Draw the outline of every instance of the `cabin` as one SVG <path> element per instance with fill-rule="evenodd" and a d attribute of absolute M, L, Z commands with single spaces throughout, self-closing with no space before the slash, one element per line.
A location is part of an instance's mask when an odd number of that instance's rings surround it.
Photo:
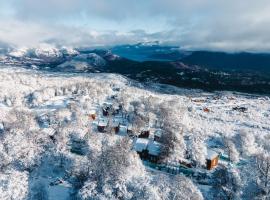
<path fill-rule="evenodd" d="M 150 161 L 154 163 L 158 162 L 160 155 L 161 151 L 161 147 L 160 143 L 159 143 L 155 141 L 150 141 L 148 144 L 147 151 L 148 149 L 149 159 Z"/>
<path fill-rule="evenodd" d="M 160 141 L 160 140 L 162 136 L 162 130 L 160 129 L 156 129 L 154 132 L 154 141 Z"/>
<path fill-rule="evenodd" d="M 210 149 L 207 150 L 206 162 L 206 166 L 207 170 L 212 170 L 214 168 L 218 165 L 219 155 L 218 153 Z"/>
<path fill-rule="evenodd" d="M 210 111 L 210 109 L 206 107 L 202 109 L 204 110 L 202 111 L 209 113 Z"/>
<path fill-rule="evenodd" d="M 97 127 L 98 131 L 101 132 L 105 132 L 106 130 L 107 125 L 108 127 L 108 121 L 106 120 L 102 120 L 104 121 L 99 121 Z"/>
<path fill-rule="evenodd" d="M 159 159 L 160 154 L 161 150 L 161 146 L 160 143 L 153 141 L 150 140 L 145 138 L 137 138 L 137 139 L 134 144 L 133 148 L 139 155 L 141 159 L 148 160 L 154 163 L 156 163 Z"/>
<path fill-rule="evenodd" d="M 141 138 L 137 138 L 134 144 L 133 148 L 139 155 L 141 159 L 147 159 L 148 157 L 148 152 L 147 148 L 149 140 L 147 139 Z"/>
<path fill-rule="evenodd" d="M 96 111 L 94 110 L 90 110 L 88 115 L 89 117 L 89 119 L 94 120 L 96 119 Z"/>
<path fill-rule="evenodd" d="M 118 133 L 120 130 L 120 123 L 116 121 L 113 121 L 112 123 L 112 127 L 115 133 Z"/>

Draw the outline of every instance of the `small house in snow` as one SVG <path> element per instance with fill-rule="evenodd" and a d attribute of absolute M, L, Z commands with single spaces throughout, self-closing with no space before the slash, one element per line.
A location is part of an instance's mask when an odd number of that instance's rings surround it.
<path fill-rule="evenodd" d="M 160 143 L 153 141 L 150 140 L 145 138 L 137 138 L 137 139 L 134 144 L 134 150 L 139 154 L 142 159 L 146 159 L 152 162 L 157 162 L 159 158 L 161 150 L 161 146 Z"/>
<path fill-rule="evenodd" d="M 88 113 L 89 119 L 94 120 L 96 119 L 96 111 L 94 110 L 90 110 Z"/>
<path fill-rule="evenodd" d="M 135 142 L 133 147 L 134 149 L 139 155 L 142 159 L 147 159 L 148 157 L 148 152 L 147 148 L 149 140 L 144 138 L 137 138 Z"/>
<path fill-rule="evenodd" d="M 160 159 L 159 158 L 161 151 L 161 147 L 160 143 L 159 143 L 155 141 L 150 141 L 148 144 L 147 151 L 148 149 L 149 159 L 152 162 L 156 162 Z"/>
<path fill-rule="evenodd" d="M 160 129 L 156 129 L 154 132 L 154 141 L 160 141 L 160 140 L 162 136 L 162 130 Z"/>
<path fill-rule="evenodd" d="M 115 133 L 118 133 L 120 129 L 120 123 L 117 121 L 113 121 L 112 123 L 112 127 Z"/>
<path fill-rule="evenodd" d="M 99 132 L 105 132 L 106 130 L 107 125 L 108 127 L 108 121 L 106 120 L 101 120 L 103 121 L 99 121 L 97 127 L 97 128 Z"/>
<path fill-rule="evenodd" d="M 207 170 L 211 170 L 218 165 L 219 155 L 218 153 L 210 149 L 208 149 L 207 152 L 206 160 L 206 164 Z"/>

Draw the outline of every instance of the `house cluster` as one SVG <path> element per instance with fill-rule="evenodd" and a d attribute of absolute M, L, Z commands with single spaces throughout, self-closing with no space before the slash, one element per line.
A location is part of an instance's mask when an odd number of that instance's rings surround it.
<path fill-rule="evenodd" d="M 148 126 L 144 127 L 136 131 L 140 133 L 135 133 L 131 123 L 130 125 L 123 116 L 122 111 L 122 107 L 116 104 L 109 102 L 105 102 L 103 105 L 99 114 L 94 109 L 89 111 L 88 115 L 91 120 L 96 120 L 97 124 L 97 131 L 103 133 L 108 132 L 112 133 L 117 134 L 121 131 L 121 134 L 125 134 L 133 138 L 133 150 L 137 152 L 142 160 L 147 160 L 153 163 L 157 163 L 160 159 L 162 151 L 162 143 L 161 139 L 162 135 L 162 129 L 158 128 L 152 128 Z M 219 154 L 212 150 L 208 150 L 206 157 L 206 168 L 209 170 L 213 169 L 214 167 L 218 165 Z M 187 161 L 184 165 L 190 168 L 193 166 Z M 183 163 L 179 161 L 180 164 L 184 164 Z"/>

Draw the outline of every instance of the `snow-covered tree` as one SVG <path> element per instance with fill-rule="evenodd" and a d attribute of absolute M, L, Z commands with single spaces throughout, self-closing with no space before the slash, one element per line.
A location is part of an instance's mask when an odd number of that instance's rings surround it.
<path fill-rule="evenodd" d="M 205 144 L 203 140 L 198 137 L 192 137 L 191 142 L 188 148 L 189 153 L 189 157 L 190 155 L 192 161 L 195 166 L 205 166 L 206 162 L 207 149 Z"/>
<path fill-rule="evenodd" d="M 203 198 L 202 194 L 201 193 L 191 180 L 181 175 L 170 176 L 166 175 L 158 175 L 156 178 L 156 182 L 161 199 L 166 200 L 194 200 L 202 200 Z"/>
<path fill-rule="evenodd" d="M 239 147 L 239 153 L 242 155 L 247 156 L 255 152 L 256 150 L 255 142 L 255 138 L 253 134 L 243 130 L 239 132 L 240 133 L 236 135 L 235 140 L 235 144 L 236 142 L 238 149 Z"/>
<path fill-rule="evenodd" d="M 242 190 L 241 178 L 240 177 L 239 172 L 235 171 L 235 170 L 230 168 L 220 167 L 215 170 L 212 176 L 212 182 L 213 188 L 212 192 L 213 192 L 214 199 L 225 200 L 235 200 L 240 199 L 241 194 Z"/>
<path fill-rule="evenodd" d="M 235 163 L 239 162 L 239 154 L 236 148 L 234 143 L 233 143 L 231 139 L 227 138 L 224 139 L 224 144 L 225 150 L 228 155 L 228 157 L 230 161 L 231 162 Z"/>
<path fill-rule="evenodd" d="M 269 152 L 263 152 L 265 153 L 260 153 L 255 156 L 255 163 L 256 169 L 255 167 L 256 177 L 256 182 L 261 191 L 261 193 L 262 197 L 266 199 L 270 198 L 270 156 Z"/>
<path fill-rule="evenodd" d="M 101 153 L 97 160 L 92 162 L 93 163 L 89 177 L 82 189 L 81 188 L 80 194 L 83 199 L 91 198 L 98 199 L 102 199 L 101 197 L 109 199 L 125 199 L 126 196 L 132 195 L 128 189 L 128 188 L 132 188 L 130 184 L 132 179 L 137 176 L 141 176 L 144 174 L 144 170 L 136 153 L 132 152 L 129 139 L 121 139 L 111 146 L 106 146 L 103 144 L 102 152 Z"/>

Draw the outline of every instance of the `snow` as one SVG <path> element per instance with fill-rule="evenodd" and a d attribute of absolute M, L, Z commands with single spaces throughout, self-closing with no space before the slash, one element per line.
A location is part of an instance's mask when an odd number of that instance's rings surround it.
<path fill-rule="evenodd" d="M 9 52 L 9 55 L 17 58 L 25 57 L 23 56 L 27 55 L 29 49 L 25 47 L 20 47 L 22 48 L 14 49 L 13 51 Z"/>
<path fill-rule="evenodd" d="M 169 111 L 168 121 L 176 125 L 169 128 L 181 139 L 181 134 L 187 139 L 177 143 L 177 147 L 168 158 L 168 162 L 180 160 L 185 160 L 182 152 L 190 151 L 199 154 L 207 150 L 206 155 L 200 156 L 196 159 L 205 163 L 205 158 L 212 158 L 220 152 L 228 153 L 223 146 L 224 138 L 230 139 L 235 145 L 240 154 L 240 162 L 232 165 L 226 161 L 221 161 L 221 166 L 237 168 L 245 177 L 246 173 L 242 168 L 245 163 L 249 163 L 252 156 L 259 152 L 268 151 L 270 130 L 269 118 L 270 114 L 270 98 L 265 96 L 254 96 L 240 93 L 226 92 L 204 93 L 197 90 L 190 90 L 166 86 L 154 85 L 150 88 L 146 88 L 122 76 L 113 74 L 85 74 L 45 73 L 15 67 L 11 68 L 3 66 L 0 69 L 0 129 L 8 127 L 12 129 L 0 135 L 0 154 L 1 164 L 5 162 L 9 163 L 5 170 L 0 172 L 0 199 L 27 199 L 29 193 L 33 194 L 35 184 L 42 179 L 50 199 L 68 199 L 74 188 L 73 181 L 76 176 L 74 171 L 89 167 L 93 167 L 97 164 L 95 158 L 100 156 L 105 144 L 112 145 L 125 135 L 127 129 L 137 128 L 132 126 L 132 114 L 127 119 L 120 115 L 112 118 L 112 125 L 120 123 L 120 133 L 111 135 L 104 133 L 96 134 L 96 125 L 108 126 L 108 118 L 102 116 L 102 107 L 104 102 L 114 106 L 112 101 L 108 100 L 111 96 L 116 94 L 123 99 L 127 114 L 134 113 L 134 108 L 130 102 L 139 101 L 139 105 L 144 104 L 139 112 L 144 116 L 150 115 L 149 123 L 142 127 L 159 136 L 161 132 L 154 122 L 159 119 L 161 115 L 156 108 L 167 103 L 175 109 Z M 147 184 L 148 191 L 155 191 L 159 197 L 159 188 L 151 182 L 155 175 L 145 171 L 140 159 L 135 152 L 128 152 L 131 159 L 127 163 L 131 163 L 121 176 L 121 180 L 127 180 L 139 192 L 138 186 Z M 137 138 L 134 143 L 133 149 L 138 152 L 148 148 L 150 154 L 159 156 L 161 144 L 151 139 Z M 45 128 L 36 124 L 36 118 L 43 115 L 51 117 L 56 122 Z M 87 198 L 92 196 L 88 189 L 94 186 L 94 181 L 86 179 L 80 191 Z M 79 149 L 87 150 L 87 155 L 78 155 L 71 152 L 71 145 L 73 137 Z M 249 109 L 244 113 L 231 109 L 234 107 L 243 105 Z M 43 54 L 53 56 L 56 52 L 50 48 Z M 59 178 L 64 182 L 52 186 L 49 184 Z M 88 114 L 97 114 L 97 118 L 94 122 L 90 120 Z M 198 185 L 206 194 L 211 187 Z M 142 102 L 146 99 L 150 101 L 150 106 Z M 205 107 L 210 108 L 210 112 L 203 112 Z M 110 191 L 110 185 L 106 185 L 106 191 Z M 203 170 L 200 165 L 196 170 Z M 90 161 L 87 156 L 93 156 Z M 192 161 L 187 157 L 185 161 Z M 121 181 L 116 183 L 122 186 Z M 120 88 L 118 92 L 113 89 Z M 18 112 L 24 114 L 17 116 Z M 174 90 L 173 94 L 167 93 Z M 196 183 L 197 180 L 190 177 Z M 156 175 L 160 172 L 155 170 Z M 193 101 L 197 99 L 202 102 Z M 189 150 L 190 146 L 195 148 Z M 148 113 L 144 110 L 148 108 Z"/>
<path fill-rule="evenodd" d="M 41 130 L 43 131 L 41 132 L 43 132 L 47 135 L 51 136 L 55 134 L 55 130 L 51 128 L 45 128 Z"/>
<path fill-rule="evenodd" d="M 207 149 L 207 154 L 206 159 L 211 160 L 212 160 L 218 156 L 219 154 L 216 152 L 210 149 Z"/>
<path fill-rule="evenodd" d="M 161 146 L 160 143 L 159 143 L 155 141 L 150 141 L 147 148 L 149 150 L 149 154 L 152 155 L 158 156 L 159 155 L 161 150 Z"/>
<path fill-rule="evenodd" d="M 35 53 L 37 57 L 42 58 L 47 58 L 62 57 L 63 55 L 60 50 L 52 45 L 46 44 L 40 44 L 40 46 L 39 47 L 35 49 Z"/>
<path fill-rule="evenodd" d="M 143 152 L 141 151 L 146 150 L 149 142 L 149 140 L 144 138 L 137 138 L 134 145 L 134 150 L 138 152 Z"/>
<path fill-rule="evenodd" d="M 104 127 L 108 125 L 108 120 L 104 119 L 103 120 L 98 122 L 98 126 L 103 126 Z"/>

